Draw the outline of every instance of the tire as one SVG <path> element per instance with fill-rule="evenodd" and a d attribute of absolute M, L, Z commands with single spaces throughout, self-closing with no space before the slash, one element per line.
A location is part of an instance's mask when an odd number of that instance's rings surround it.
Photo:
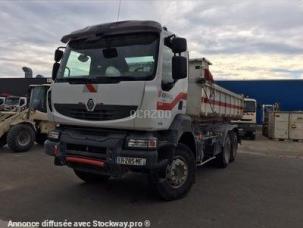
<path fill-rule="evenodd" d="M 226 138 L 225 137 L 224 146 L 222 148 L 222 152 L 218 154 L 215 160 L 217 167 L 222 168 L 226 168 L 228 165 L 230 161 L 231 157 L 231 141 L 230 134 L 228 134 Z"/>
<path fill-rule="evenodd" d="M 230 133 L 231 145 L 231 149 L 230 162 L 232 162 L 236 159 L 238 148 L 238 138 L 236 132 L 232 132 Z"/>
<path fill-rule="evenodd" d="M 36 137 L 36 143 L 40 145 L 44 145 L 44 143 L 47 139 L 47 135 L 45 134 L 37 134 Z"/>
<path fill-rule="evenodd" d="M 23 124 L 19 124 L 14 126 L 9 130 L 9 131 L 7 135 L 7 143 L 9 148 L 14 152 L 25 152 L 29 150 L 33 146 L 35 139 L 35 133 L 32 127 L 28 125 Z"/>
<path fill-rule="evenodd" d="M 251 140 L 255 140 L 256 139 L 256 135 L 252 132 L 250 138 Z"/>
<path fill-rule="evenodd" d="M 111 177 L 107 175 L 105 175 L 99 174 L 101 175 L 86 172 L 74 169 L 74 174 L 75 172 L 76 176 L 82 180 L 87 183 L 100 183 L 106 181 Z"/>
<path fill-rule="evenodd" d="M 192 186 L 195 180 L 195 174 L 196 168 L 194 156 L 192 151 L 188 147 L 183 144 L 178 144 L 173 158 L 171 162 L 169 162 L 165 168 L 165 171 L 154 173 L 150 175 L 150 180 L 153 187 L 161 198 L 168 201 L 178 199 L 184 197 L 188 193 Z M 184 176 L 182 178 L 178 176 L 178 180 L 174 179 L 177 176 L 172 176 L 176 171 L 181 173 L 179 174 Z M 176 168 L 176 166 L 180 166 L 179 170 L 173 169 L 173 167 Z M 180 181 L 182 183 L 176 183 Z"/>

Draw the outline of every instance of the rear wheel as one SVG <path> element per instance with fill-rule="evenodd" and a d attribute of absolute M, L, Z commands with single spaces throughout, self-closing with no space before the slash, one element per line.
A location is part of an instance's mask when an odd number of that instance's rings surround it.
<path fill-rule="evenodd" d="M 176 199 L 181 198 L 189 191 L 191 187 L 194 182 L 195 176 L 195 160 L 192 151 L 186 146 L 182 144 L 178 144 L 173 159 L 167 165 L 162 172 L 151 174 L 150 179 L 153 182 L 150 184 L 154 185 L 154 189 L 155 189 L 162 199 L 168 200 L 172 200 Z"/>
<path fill-rule="evenodd" d="M 256 139 L 256 135 L 255 132 L 251 132 L 250 138 L 251 140 L 255 140 Z"/>
<path fill-rule="evenodd" d="M 238 145 L 238 138 L 236 132 L 232 132 L 230 133 L 231 145 L 231 151 L 230 162 L 233 162 L 235 159 L 237 155 Z"/>
<path fill-rule="evenodd" d="M 218 167 L 221 168 L 226 168 L 228 165 L 230 161 L 231 157 L 231 141 L 230 134 L 228 134 L 225 139 L 224 144 L 222 148 L 222 152 L 218 154 L 215 160 Z"/>
<path fill-rule="evenodd" d="M 33 146 L 35 139 L 35 133 L 32 127 L 28 125 L 24 124 L 19 124 L 14 126 L 9 130 L 9 131 L 7 135 L 7 143 L 9 148 L 15 152 L 25 152 L 29 150 Z"/>
<path fill-rule="evenodd" d="M 79 177 L 82 180 L 87 183 L 95 183 L 107 181 L 110 177 L 111 176 L 99 174 L 95 174 L 82 171 L 74 169 L 74 172 L 78 178 Z"/>

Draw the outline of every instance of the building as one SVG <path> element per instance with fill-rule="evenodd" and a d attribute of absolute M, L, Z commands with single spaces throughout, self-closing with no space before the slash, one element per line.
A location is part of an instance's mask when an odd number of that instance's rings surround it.
<path fill-rule="evenodd" d="M 36 84 L 43 84 L 47 83 L 47 79 L 45 78 L 0 78 L 0 94 L 20 96 L 27 96 L 29 85 Z"/>
<path fill-rule="evenodd" d="M 280 105 L 280 109 L 284 111 L 303 111 L 303 80 L 235 80 L 237 81 L 231 80 L 233 81 L 216 81 L 219 85 L 227 89 L 246 96 L 256 99 L 258 103 L 257 114 L 257 122 L 261 124 L 262 114 L 262 104 L 272 104 L 277 103 Z"/>

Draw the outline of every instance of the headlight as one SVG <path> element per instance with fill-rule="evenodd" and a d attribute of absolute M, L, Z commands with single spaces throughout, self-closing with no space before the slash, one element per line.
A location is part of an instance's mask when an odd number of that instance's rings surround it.
<path fill-rule="evenodd" d="M 58 131 L 50 131 L 48 134 L 48 138 L 54 140 L 59 140 L 60 136 L 60 132 Z"/>
<path fill-rule="evenodd" d="M 157 138 L 153 137 L 149 138 L 143 139 L 131 139 L 133 138 L 128 139 L 127 143 L 127 147 L 129 148 L 138 149 L 156 149 L 157 147 L 158 142 Z"/>

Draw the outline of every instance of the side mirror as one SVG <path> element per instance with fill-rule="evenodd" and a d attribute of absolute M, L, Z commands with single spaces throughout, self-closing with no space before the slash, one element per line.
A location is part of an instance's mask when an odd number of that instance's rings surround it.
<path fill-rule="evenodd" d="M 172 61 L 172 76 L 174 80 L 177 80 L 182 79 L 187 77 L 187 58 L 182 56 L 173 56 Z"/>
<path fill-rule="evenodd" d="M 56 62 L 53 64 L 52 75 L 52 80 L 55 80 L 57 76 L 58 71 L 60 66 L 60 63 Z"/>
<path fill-rule="evenodd" d="M 57 62 L 58 62 L 62 59 L 63 55 L 64 52 L 62 50 L 56 49 L 54 56 L 54 61 Z"/>
<path fill-rule="evenodd" d="M 181 53 L 186 51 L 187 49 L 187 42 L 185 38 L 176 37 L 172 39 L 171 44 L 171 48 L 174 53 Z"/>

